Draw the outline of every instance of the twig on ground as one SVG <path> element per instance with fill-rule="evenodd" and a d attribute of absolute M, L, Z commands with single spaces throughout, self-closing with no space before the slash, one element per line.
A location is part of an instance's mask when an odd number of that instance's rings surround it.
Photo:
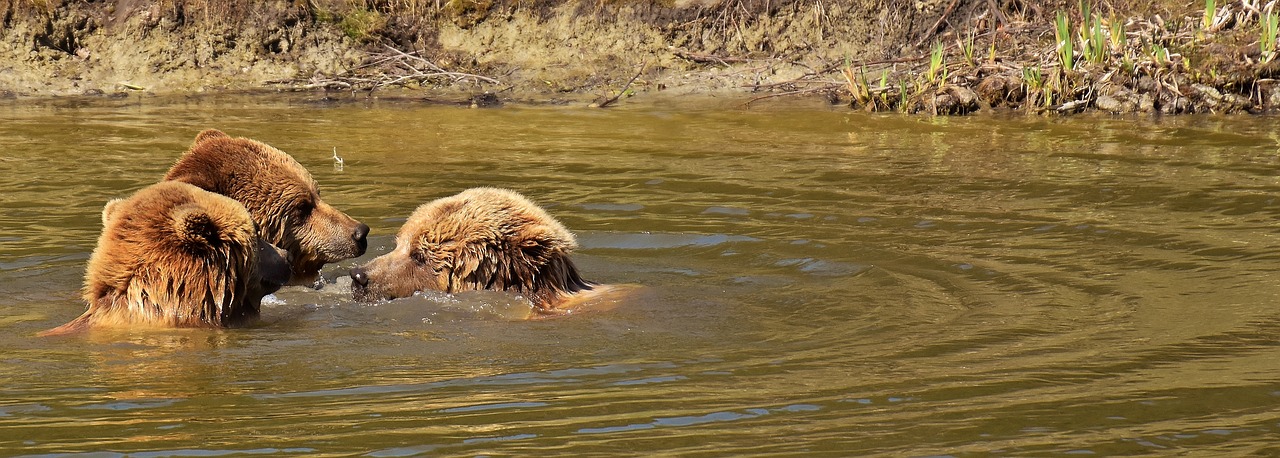
<path fill-rule="evenodd" d="M 618 93 L 618 94 L 596 105 L 597 108 L 605 108 L 614 103 L 624 95 L 629 88 L 644 72 L 647 68 L 647 63 L 642 65 L 640 70 L 630 79 Z"/>
<path fill-rule="evenodd" d="M 954 10 L 960 0 L 952 0 L 935 23 L 930 27 L 916 44 L 917 47 L 920 46 L 931 38 L 935 34 L 939 27 L 948 17 Z"/>
<path fill-rule="evenodd" d="M 736 57 L 726 57 L 703 54 L 697 54 L 681 51 L 675 51 L 674 55 L 683 59 L 698 63 L 715 63 L 723 65 L 727 65 L 731 63 L 747 63 L 757 61 L 762 59 L 755 59 Z"/>
<path fill-rule="evenodd" d="M 301 89 L 330 88 L 350 90 L 366 90 L 371 92 L 387 86 L 403 85 L 410 82 L 424 83 L 429 80 L 447 80 L 454 84 L 469 80 L 484 84 L 502 84 L 499 80 L 485 76 L 461 72 L 447 71 L 429 60 L 419 55 L 418 51 L 406 52 L 386 45 L 387 52 L 372 55 L 370 61 L 345 71 L 343 75 L 329 76 L 315 76 L 306 80 L 278 81 L 274 83 L 292 84 Z"/>
<path fill-rule="evenodd" d="M 762 100 L 771 98 L 807 94 L 833 90 L 839 88 L 840 84 L 831 84 L 826 86 L 798 90 L 785 92 L 775 93 L 755 97 L 742 104 L 744 107 L 748 107 L 753 103 Z"/>

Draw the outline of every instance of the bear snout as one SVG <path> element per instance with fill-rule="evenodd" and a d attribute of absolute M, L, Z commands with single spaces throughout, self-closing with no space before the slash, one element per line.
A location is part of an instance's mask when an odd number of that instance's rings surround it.
<path fill-rule="evenodd" d="M 351 270 L 349 275 L 352 279 L 353 285 L 357 285 L 362 288 L 368 287 L 368 281 L 369 281 L 367 272 L 363 268 L 357 267 Z"/>
<path fill-rule="evenodd" d="M 258 264 L 258 275 L 265 285 L 270 285 L 278 288 L 289 281 L 291 274 L 291 269 L 287 260 L 288 254 L 283 250 L 275 246 L 264 241 L 260 241 Z"/>
<path fill-rule="evenodd" d="M 357 250 L 356 257 L 360 256 L 366 253 L 368 245 L 367 236 L 370 229 L 366 224 L 359 223 L 356 227 L 351 239 L 355 241 Z"/>
<path fill-rule="evenodd" d="M 375 294 L 369 287 L 369 276 L 367 270 L 362 267 L 355 267 L 348 273 L 352 281 L 351 286 L 352 298 L 358 302 L 368 302 L 376 300 Z"/>

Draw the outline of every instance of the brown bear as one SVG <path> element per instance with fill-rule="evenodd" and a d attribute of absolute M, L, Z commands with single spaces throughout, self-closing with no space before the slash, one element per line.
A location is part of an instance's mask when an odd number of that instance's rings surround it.
<path fill-rule="evenodd" d="M 538 206 L 519 194 L 508 190 L 482 187 L 470 189 L 454 196 L 438 199 L 418 207 L 398 232 L 395 250 L 376 258 L 351 272 L 353 295 L 357 301 L 372 301 L 409 296 L 424 290 L 451 292 L 474 290 L 508 290 L 523 294 L 531 301 L 536 312 L 546 315 L 563 314 L 589 295 L 609 288 L 583 279 L 568 255 L 577 245 L 574 235 Z"/>
<path fill-rule="evenodd" d="M 246 138 L 233 138 L 218 130 L 210 129 L 199 133 L 192 146 L 165 175 L 164 180 L 186 182 L 207 190 L 230 197 L 242 203 L 249 212 L 263 237 L 270 243 L 287 251 L 292 269 L 291 284 L 309 284 L 315 281 L 323 264 L 361 256 L 367 250 L 368 227 L 321 200 L 317 186 L 308 171 L 288 154 L 266 144 Z"/>
<path fill-rule="evenodd" d="M 289 266 L 281 253 L 258 236 L 253 221 L 243 205 L 232 199 L 181 182 L 163 182 L 140 190 L 128 198 L 110 201 L 103 210 L 103 230 L 86 269 L 84 296 L 89 308 L 81 316 L 62 326 L 46 331 L 42 335 L 64 334 L 93 327 L 226 327 L 244 324 L 258 317 L 262 297 L 275 291 L 289 279 Z"/>

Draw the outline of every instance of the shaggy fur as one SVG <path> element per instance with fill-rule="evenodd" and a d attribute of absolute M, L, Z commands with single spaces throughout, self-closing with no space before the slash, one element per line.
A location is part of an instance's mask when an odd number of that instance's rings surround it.
<path fill-rule="evenodd" d="M 179 182 L 163 182 L 143 189 L 126 199 L 110 201 L 103 210 L 104 228 L 87 267 L 83 297 L 89 307 L 81 317 L 43 334 L 61 334 L 96 326 L 136 327 L 228 327 L 257 318 L 261 297 L 276 290 L 287 278 L 287 264 L 277 252 L 258 237 L 253 221 L 243 206 L 234 200 Z"/>
<path fill-rule="evenodd" d="M 425 290 L 452 292 L 472 290 L 508 290 L 521 293 L 530 299 L 539 312 L 552 313 L 566 297 L 594 287 L 595 283 L 582 279 L 568 255 L 578 245 L 573 235 L 540 207 L 515 192 L 491 188 L 476 188 L 425 204 L 415 210 L 396 236 L 396 250 L 379 257 L 352 272 L 354 297 L 359 300 L 376 300 L 403 297 Z"/>
<path fill-rule="evenodd" d="M 233 138 L 218 130 L 210 129 L 199 133 L 192 146 L 165 175 L 164 179 L 185 182 L 235 199 L 246 207 L 265 239 L 288 252 L 293 272 L 291 284 L 305 284 L 314 281 L 323 265 L 362 255 L 366 251 L 368 227 L 321 200 L 316 184 L 306 169 L 286 153 L 261 142 L 244 138 Z"/>

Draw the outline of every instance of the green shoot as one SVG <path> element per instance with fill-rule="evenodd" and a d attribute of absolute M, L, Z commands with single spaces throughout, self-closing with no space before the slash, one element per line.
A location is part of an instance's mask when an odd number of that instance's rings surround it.
<path fill-rule="evenodd" d="M 880 96 L 881 104 L 884 108 L 889 108 L 888 97 L 888 82 L 889 70 L 887 69 L 883 69 L 881 74 L 878 88 Z"/>
<path fill-rule="evenodd" d="M 1070 25 L 1067 16 L 1064 12 L 1058 11 L 1055 23 L 1055 37 L 1057 45 L 1057 53 L 1064 69 L 1070 69 L 1074 68 L 1074 61 L 1072 40 L 1070 34 Z"/>
<path fill-rule="evenodd" d="M 1280 27 L 1280 14 L 1273 12 L 1264 13 L 1260 18 L 1260 48 L 1264 62 L 1268 62 L 1276 58 L 1277 54 L 1277 49 L 1278 27 Z"/>
<path fill-rule="evenodd" d="M 1153 63 L 1159 67 L 1163 67 L 1169 63 L 1168 49 L 1158 44 L 1151 44 L 1151 49 L 1150 53 L 1152 58 Z"/>
<path fill-rule="evenodd" d="M 944 46 L 940 43 L 936 43 L 930 56 L 930 63 L 927 72 L 927 78 L 930 83 L 937 83 L 941 79 L 945 79 L 946 77 L 943 63 L 944 55 Z"/>
<path fill-rule="evenodd" d="M 1125 51 L 1127 38 L 1125 31 L 1123 22 L 1119 19 L 1113 16 L 1112 16 L 1108 24 L 1110 33 L 1110 40 L 1111 48 L 1114 53 L 1120 53 Z"/>
<path fill-rule="evenodd" d="M 872 99 L 869 85 L 867 83 L 865 75 L 865 67 L 860 67 L 856 76 L 848 59 L 846 58 L 845 66 L 842 70 L 842 73 L 847 80 L 848 88 L 857 105 L 867 105 Z"/>
<path fill-rule="evenodd" d="M 1202 23 L 1202 30 L 1207 31 L 1211 30 L 1214 24 L 1214 18 L 1216 14 L 1216 0 L 1205 0 L 1205 8 Z"/>
<path fill-rule="evenodd" d="M 909 109 L 908 102 L 909 98 L 907 85 L 907 81 L 900 81 L 899 85 L 900 89 L 899 93 L 900 95 L 899 106 L 900 112 L 907 113 Z"/>
<path fill-rule="evenodd" d="M 975 35 L 971 32 L 961 44 L 961 47 L 966 63 L 971 66 L 976 66 L 976 62 L 974 59 L 974 45 Z"/>
<path fill-rule="evenodd" d="M 1106 55 L 1106 51 L 1104 31 L 1100 18 L 1093 16 L 1089 16 L 1084 19 L 1080 32 L 1081 40 L 1081 46 L 1084 60 L 1094 63 L 1099 63 L 1103 62 Z"/>
<path fill-rule="evenodd" d="M 1024 83 L 1027 87 L 1029 93 L 1032 92 L 1038 91 L 1043 88 L 1043 80 L 1042 73 L 1039 67 L 1027 67 L 1023 68 L 1023 79 Z"/>

